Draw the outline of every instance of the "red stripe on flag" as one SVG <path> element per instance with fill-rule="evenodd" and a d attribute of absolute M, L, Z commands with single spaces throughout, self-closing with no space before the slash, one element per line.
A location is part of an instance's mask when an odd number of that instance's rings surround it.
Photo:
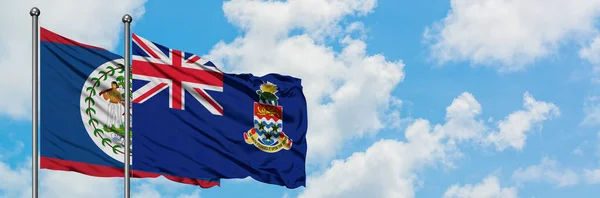
<path fill-rule="evenodd" d="M 42 41 L 56 43 L 68 45 L 84 47 L 104 50 L 103 48 L 86 44 L 78 42 L 60 35 L 42 27 L 40 27 L 40 40 Z"/>
<path fill-rule="evenodd" d="M 198 69 L 179 67 L 174 67 L 167 64 L 151 63 L 143 61 L 132 60 L 132 64 L 135 69 L 132 72 L 133 74 L 138 75 L 161 78 L 176 81 L 188 82 L 207 85 L 214 86 L 222 87 L 224 82 L 222 81 L 223 75 L 222 73 L 207 71 L 202 70 Z"/>
<path fill-rule="evenodd" d="M 58 170 L 65 171 L 71 171 L 90 176 L 101 177 L 124 177 L 124 170 L 120 168 L 98 165 L 59 159 L 53 158 L 44 157 L 40 157 L 40 169 Z M 220 186 L 220 182 L 211 181 L 194 179 L 174 176 L 162 175 L 163 176 L 168 179 L 176 182 L 194 185 L 197 185 L 203 188 L 210 188 L 216 186 Z M 133 178 L 156 178 L 162 176 L 159 174 L 151 173 L 133 170 L 131 176 Z"/>
<path fill-rule="evenodd" d="M 175 109 L 183 109 L 182 101 L 183 95 L 182 97 L 183 91 L 182 82 L 179 80 L 173 80 L 172 83 L 172 90 L 171 107 Z M 183 68 L 182 63 L 183 58 L 182 56 L 182 52 L 178 50 L 172 50 L 172 66 L 178 68 Z M 178 78 L 173 78 L 176 79 L 180 79 Z"/>

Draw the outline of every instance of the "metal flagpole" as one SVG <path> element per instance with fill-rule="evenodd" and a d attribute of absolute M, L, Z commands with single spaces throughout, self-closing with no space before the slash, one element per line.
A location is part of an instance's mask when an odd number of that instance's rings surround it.
<path fill-rule="evenodd" d="M 36 7 L 33 7 L 30 11 L 30 15 L 32 18 L 32 198 L 38 198 L 38 145 L 38 58 L 39 38 L 38 40 L 39 29 L 38 18 L 40 14 L 40 10 Z"/>
<path fill-rule="evenodd" d="M 132 21 L 132 17 L 128 14 L 123 16 L 122 20 L 124 24 L 124 52 L 125 84 L 125 122 L 125 151 L 124 170 L 125 174 L 124 183 L 125 186 L 124 191 L 124 198 L 130 198 L 130 146 L 131 144 L 130 139 L 131 117 L 130 119 L 131 103 L 131 83 L 130 50 L 131 37 L 130 32 L 130 26 Z"/>

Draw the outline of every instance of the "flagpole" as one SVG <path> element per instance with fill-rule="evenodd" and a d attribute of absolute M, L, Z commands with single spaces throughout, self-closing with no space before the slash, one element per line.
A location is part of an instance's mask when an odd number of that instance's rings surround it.
<path fill-rule="evenodd" d="M 38 53 L 39 45 L 38 47 L 39 39 L 38 41 L 39 29 L 38 18 L 40 14 L 40 10 L 36 7 L 32 7 L 29 13 L 32 18 L 32 198 L 38 198 L 38 155 L 39 157 L 38 150 Z"/>
<path fill-rule="evenodd" d="M 131 85 L 130 87 L 131 82 L 130 75 L 131 77 L 130 56 L 130 42 L 131 44 L 130 26 L 132 21 L 132 17 L 128 14 L 125 14 L 122 19 L 124 26 L 124 52 L 125 84 L 125 134 L 125 153 L 124 157 L 125 157 L 124 163 L 125 167 L 124 186 L 125 184 L 124 193 L 124 198 L 130 198 L 130 152 L 130 146 L 131 144 L 130 139 L 131 117 L 130 119 L 131 103 L 131 94 L 130 96 Z"/>

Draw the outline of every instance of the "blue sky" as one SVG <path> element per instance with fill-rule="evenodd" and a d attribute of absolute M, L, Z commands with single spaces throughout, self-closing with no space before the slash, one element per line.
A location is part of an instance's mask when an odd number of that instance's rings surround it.
<path fill-rule="evenodd" d="M 122 54 L 122 32 L 120 18 L 126 11 L 134 16 L 132 32 L 158 43 L 200 55 L 211 60 L 227 72 L 250 72 L 260 75 L 271 71 L 302 77 L 309 103 L 308 187 L 292 190 L 247 179 L 222 181 L 220 188 L 203 189 L 162 180 L 134 180 L 132 192 L 139 197 L 239 197 L 561 197 L 593 197 L 600 193 L 600 106 L 595 96 L 599 94 L 597 80 L 600 46 L 596 21 L 600 15 L 600 1 L 530 1 L 521 4 L 503 0 L 460 0 L 394 1 L 390 0 L 292 1 L 181 1 L 177 2 L 133 0 L 129 1 L 113 0 L 82 4 L 69 1 L 12 3 L 6 8 L 0 8 L 0 13 L 19 19 L 18 23 L 0 18 L 0 25 L 15 27 L 0 34 L 0 68 L 12 70 L 24 79 L 29 79 L 28 69 L 12 69 L 19 60 L 29 60 L 28 48 L 22 47 L 29 37 L 27 10 L 34 5 L 42 9 L 42 25 L 76 40 L 105 47 Z M 10 176 L 0 178 L 0 197 L 18 197 L 25 191 L 30 177 L 24 164 L 30 156 L 29 82 L 1 73 L 2 82 L 15 87 L 0 89 L 0 108 L 0 173 Z M 76 174 L 42 170 L 41 188 L 47 197 L 119 197 L 123 180 L 84 177 Z M 75 182 L 82 189 L 76 191 L 64 186 Z M 76 26 L 60 22 L 71 18 Z M 99 193 L 98 185 L 107 190 Z"/>

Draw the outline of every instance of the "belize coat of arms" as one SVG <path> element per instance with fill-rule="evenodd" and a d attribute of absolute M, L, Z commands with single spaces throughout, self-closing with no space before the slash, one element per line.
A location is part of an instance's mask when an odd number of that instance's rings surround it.
<path fill-rule="evenodd" d="M 103 64 L 98 67 L 90 75 L 82 87 L 80 103 L 81 113 L 81 117 L 89 136 L 98 147 L 108 155 L 117 161 L 124 162 L 125 132 L 124 124 L 125 118 L 125 100 L 124 96 L 125 92 L 124 87 L 125 82 L 124 73 L 123 59 L 118 59 Z M 131 132 L 129 138 L 132 138 Z"/>
<path fill-rule="evenodd" d="M 272 153 L 278 152 L 282 149 L 289 150 L 292 146 L 292 140 L 282 131 L 283 125 L 283 107 L 278 104 L 278 98 L 276 95 L 278 87 L 275 84 L 267 82 L 260 85 L 260 89 L 255 92 L 259 95 L 259 101 L 254 103 L 253 107 L 254 127 L 243 134 L 246 143 L 254 145 L 259 149 L 265 152 Z"/>

